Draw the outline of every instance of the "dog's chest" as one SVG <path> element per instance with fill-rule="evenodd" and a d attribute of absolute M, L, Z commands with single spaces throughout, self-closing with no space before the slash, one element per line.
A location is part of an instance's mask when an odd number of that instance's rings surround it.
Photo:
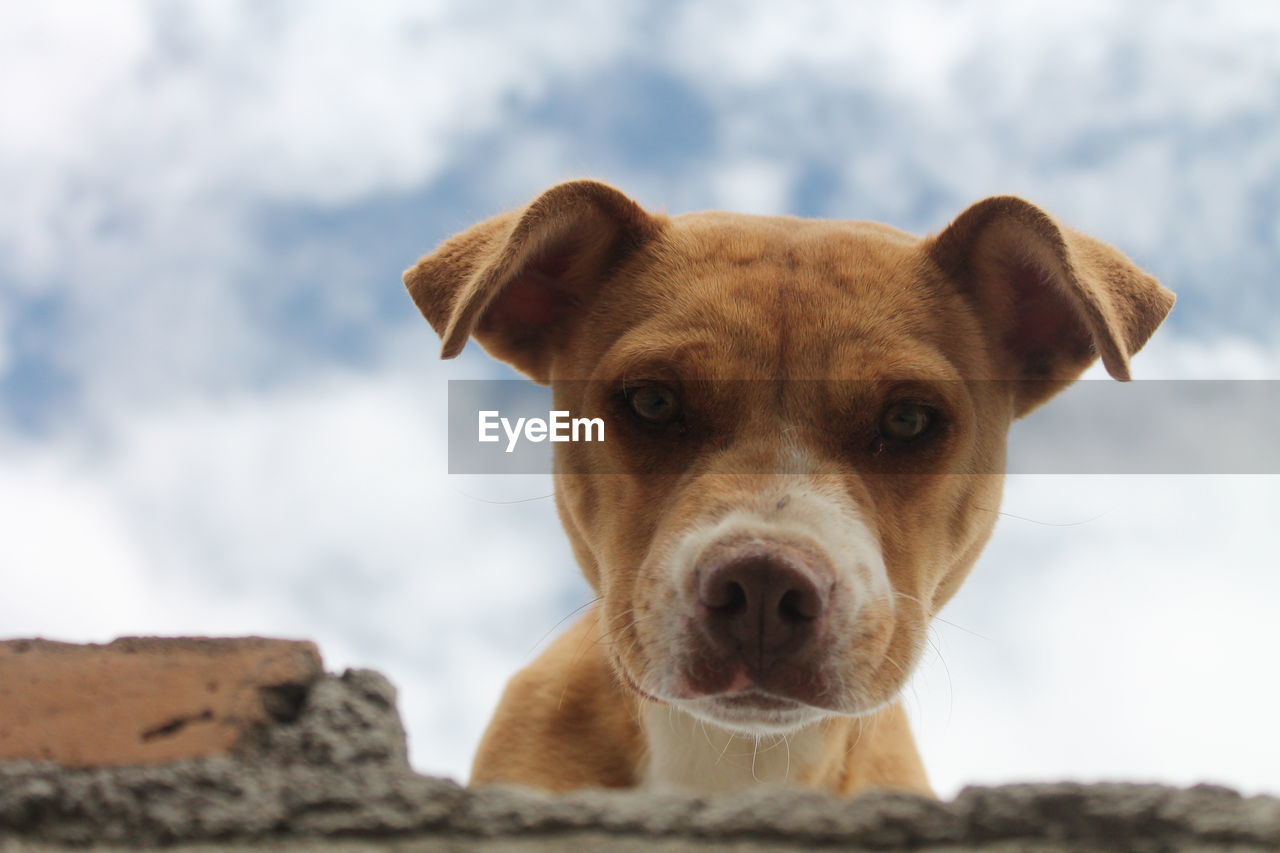
<path fill-rule="evenodd" d="M 758 737 L 734 733 L 696 718 L 674 707 L 649 704 L 643 712 L 643 723 L 648 749 L 648 758 L 642 779 L 644 788 L 688 791 L 705 794 L 725 793 L 760 784 L 804 784 L 822 758 L 825 739 L 819 726 L 810 726 L 785 736 L 765 735 Z"/>

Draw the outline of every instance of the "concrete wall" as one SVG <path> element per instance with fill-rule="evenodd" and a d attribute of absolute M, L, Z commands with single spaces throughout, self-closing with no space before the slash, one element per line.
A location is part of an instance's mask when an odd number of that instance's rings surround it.
<path fill-rule="evenodd" d="M 596 791 L 557 797 L 523 789 L 466 790 L 447 780 L 417 775 L 407 764 L 404 733 L 395 707 L 395 689 L 378 674 L 364 670 L 324 676 L 310 646 L 253 640 L 233 646 L 187 641 L 127 641 L 102 647 L 0 644 L 0 750 L 0 804 L 0 853 L 70 849 L 127 850 L 163 845 L 172 850 L 394 851 L 751 851 L 852 850 L 1009 851 L 1280 850 L 1280 800 L 1270 797 L 1244 798 L 1227 789 L 1204 786 L 1184 790 L 1152 785 L 1031 785 L 968 789 L 950 803 L 879 792 L 847 801 L 797 789 L 763 788 L 723 799 Z M 66 687 L 78 655 L 95 663 L 80 674 L 113 673 L 87 703 Z M 155 742 L 168 738 L 184 743 L 189 757 L 159 760 Z M 99 739 L 115 744 L 95 757 L 87 733 L 100 709 Z M 149 702 L 145 664 L 169 671 L 150 680 L 156 702 Z M 38 742 L 39 733 L 74 732 L 67 742 Z M 120 712 L 123 694 L 131 696 L 136 719 Z M 48 678 L 42 660 L 63 674 Z M 40 728 L 39 709 L 53 716 Z M 197 688 L 168 692 L 174 683 Z M 187 703 L 164 704 L 181 694 Z M 111 658 L 130 655 L 127 666 Z"/>

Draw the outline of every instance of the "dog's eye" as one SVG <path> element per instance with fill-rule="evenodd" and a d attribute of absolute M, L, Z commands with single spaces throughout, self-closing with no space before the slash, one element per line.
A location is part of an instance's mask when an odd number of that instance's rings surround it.
<path fill-rule="evenodd" d="M 907 442 L 920 438 L 928 433 L 934 425 L 936 418 L 936 411 L 930 407 L 917 403 L 904 401 L 892 404 L 882 413 L 879 425 L 880 437 L 890 441 Z"/>
<path fill-rule="evenodd" d="M 680 411 L 679 399 L 671 389 L 658 385 L 644 385 L 625 390 L 625 394 L 628 405 L 637 417 L 648 424 L 661 425 L 672 423 L 679 417 Z"/>

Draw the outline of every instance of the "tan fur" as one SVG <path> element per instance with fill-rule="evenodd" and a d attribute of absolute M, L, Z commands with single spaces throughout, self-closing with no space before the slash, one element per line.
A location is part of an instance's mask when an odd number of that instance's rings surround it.
<path fill-rule="evenodd" d="M 978 202 L 936 237 L 923 239 L 874 223 L 701 213 L 670 218 L 649 214 L 619 191 L 594 181 L 575 181 L 552 188 L 527 208 L 478 225 L 426 256 L 404 276 L 413 299 L 444 340 L 444 357 L 456 356 L 469 336 L 537 381 L 552 383 L 556 408 L 606 418 L 613 441 L 557 445 L 557 506 L 580 566 L 602 601 L 511 682 L 476 756 L 472 783 L 517 782 L 558 790 L 661 784 L 664 772 L 678 783 L 715 791 L 757 778 L 762 768 L 791 782 L 848 794 L 874 786 L 928 792 L 928 783 L 898 697 L 921 651 L 929 621 L 957 589 L 991 534 L 1000 495 L 1008 424 L 1074 380 L 1100 354 L 1113 377 L 1128 379 L 1128 360 L 1147 340 L 1173 305 L 1173 296 L 1114 249 L 1064 227 L 1021 198 L 1000 197 Z M 847 582 L 826 635 L 840 642 L 795 662 L 822 683 L 822 718 L 759 740 L 682 715 L 680 656 L 693 643 L 688 590 L 672 568 L 697 531 L 735 514 L 798 526 L 819 512 L 869 530 L 884 566 L 865 561 L 847 569 L 871 585 L 882 571 L 891 594 L 856 596 Z M 869 450 L 864 439 L 902 386 L 926 397 L 948 415 L 946 432 L 921 449 Z M 609 395 L 639 380 L 677 384 L 699 418 L 687 431 L 656 438 L 629 425 Z M 720 764 L 741 752 L 755 762 L 735 778 Z M 691 751 L 705 735 L 712 766 Z M 764 740 L 787 752 L 758 753 Z"/>

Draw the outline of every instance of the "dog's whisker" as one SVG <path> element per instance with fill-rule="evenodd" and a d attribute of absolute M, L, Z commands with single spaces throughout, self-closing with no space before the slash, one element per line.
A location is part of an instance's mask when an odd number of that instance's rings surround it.
<path fill-rule="evenodd" d="M 938 622 L 957 629 L 976 637 L 991 642 L 996 642 L 993 638 L 967 628 L 954 622 L 934 616 L 933 621 Z"/>
<path fill-rule="evenodd" d="M 525 498 L 504 500 L 499 500 L 483 498 L 466 492 L 451 483 L 450 486 L 454 492 L 464 497 L 476 502 L 496 506 L 521 504 L 550 499 L 555 496 L 553 493 Z"/>
<path fill-rule="evenodd" d="M 951 719 L 954 711 L 954 686 L 949 667 L 942 652 L 939 644 L 934 642 L 933 637 L 927 637 L 927 641 L 937 655 L 946 676 L 948 684 L 949 701 L 948 718 L 949 723 Z"/>
<path fill-rule="evenodd" d="M 647 614 L 633 618 L 631 622 L 610 630 L 599 635 L 596 640 L 596 644 L 600 645 L 608 642 L 612 642 L 616 636 L 630 630 L 643 622 L 653 618 L 653 614 Z"/>
<path fill-rule="evenodd" d="M 721 760 L 723 759 L 730 746 L 734 741 L 736 736 L 729 732 L 725 740 L 725 743 L 716 760 L 716 764 L 719 765 Z"/>
<path fill-rule="evenodd" d="M 1104 517 L 1109 514 L 1109 510 L 1100 512 L 1090 517 L 1076 521 L 1064 522 L 1054 522 L 1037 519 L 1012 513 L 1007 511 L 989 508 L 971 504 L 972 508 L 979 511 L 1047 527 L 1071 527 L 1080 526 L 1092 523 Z"/>
<path fill-rule="evenodd" d="M 939 616 L 934 615 L 930 617 L 932 621 L 941 623 L 965 632 L 982 639 L 994 642 L 993 639 L 949 620 L 943 618 Z M 900 591 L 895 591 L 894 594 L 897 598 L 912 602 L 919 606 L 922 612 L 929 614 L 930 608 L 919 598 Z"/>
<path fill-rule="evenodd" d="M 602 597 L 598 596 L 581 605 L 559 620 L 531 647 L 527 653 L 531 653 L 564 623 L 574 616 L 580 613 L 593 605 L 603 601 Z"/>

